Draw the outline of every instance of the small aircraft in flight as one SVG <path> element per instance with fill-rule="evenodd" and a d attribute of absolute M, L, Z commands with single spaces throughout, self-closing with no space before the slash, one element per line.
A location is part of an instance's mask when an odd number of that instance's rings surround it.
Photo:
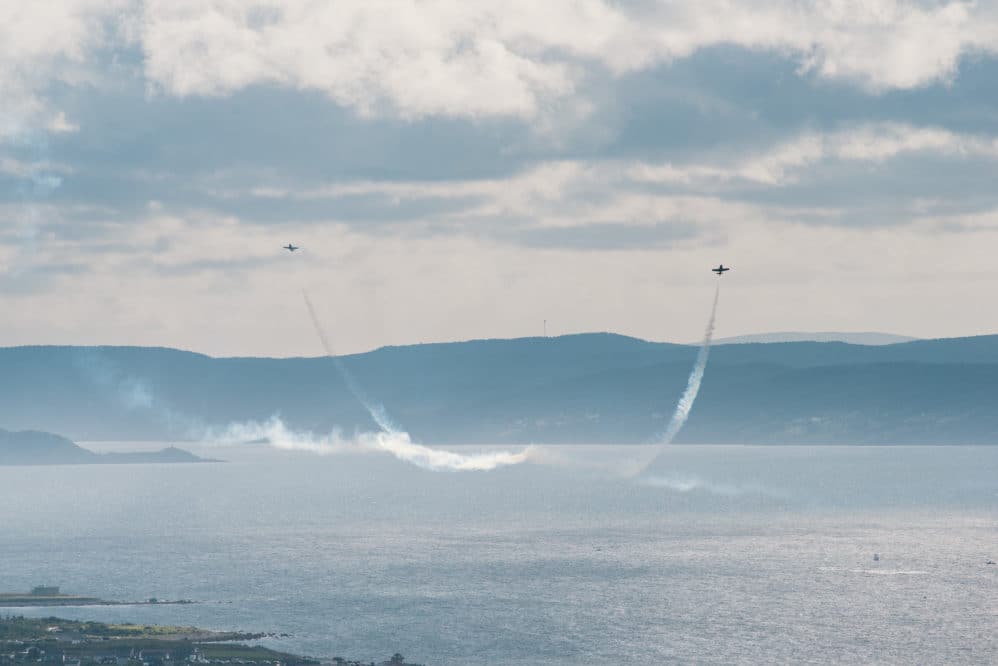
<path fill-rule="evenodd" d="M 289 243 L 287 246 L 283 246 L 282 245 L 283 249 L 287 249 L 289 252 L 293 252 L 300 248 L 299 247 Z"/>
<path fill-rule="evenodd" d="M 716 268 L 710 269 L 714 272 L 719 276 L 723 275 L 724 272 L 731 270 L 730 267 L 724 267 L 722 263 Z"/>

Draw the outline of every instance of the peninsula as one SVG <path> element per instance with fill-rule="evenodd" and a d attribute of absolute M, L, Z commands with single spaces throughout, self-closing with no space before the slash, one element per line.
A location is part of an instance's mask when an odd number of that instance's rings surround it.
<path fill-rule="evenodd" d="M 219 462 L 219 461 L 201 458 L 187 451 L 174 447 L 169 447 L 153 452 L 113 453 L 99 454 L 84 448 L 67 438 L 52 433 L 30 430 L 15 432 L 0 429 L 0 466 L 8 465 L 56 465 L 79 464 L 127 464 Z"/>
<path fill-rule="evenodd" d="M 316 666 L 320 664 L 335 664 L 339 666 L 404 666 L 408 663 L 399 652 L 382 662 L 348 660 L 341 657 L 319 659 L 282 652 L 247 643 L 272 636 L 260 633 L 210 631 L 193 627 L 104 623 L 63 619 L 55 617 L 35 618 L 0 616 L 0 663 L 5 666 L 26 665 L 100 666 L 105 665 L 140 666 L 179 666 L 192 665 L 219 666 L 237 664 L 252 666 Z"/>

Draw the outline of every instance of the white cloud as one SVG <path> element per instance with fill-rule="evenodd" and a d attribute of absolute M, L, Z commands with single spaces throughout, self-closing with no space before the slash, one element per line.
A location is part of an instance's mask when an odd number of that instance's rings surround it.
<path fill-rule="evenodd" d="M 75 220 L 46 230 L 31 258 L 43 266 L 82 262 L 81 272 L 53 276 L 48 288 L 27 294 L 3 294 L 14 316 L 0 333 L 0 344 L 47 343 L 102 344 L 167 344 L 219 354 L 318 355 L 322 350 L 309 323 L 299 291 L 307 287 L 338 351 L 355 351 L 385 344 L 538 334 L 545 318 L 552 333 L 609 330 L 656 339 L 687 341 L 698 337 L 714 285 L 707 269 L 721 261 L 736 268 L 722 295 L 718 335 L 757 330 L 858 330 L 869 326 L 926 336 L 968 334 L 998 329 L 998 315 L 972 306 L 987 299 L 998 271 L 988 256 L 998 239 L 998 213 L 948 218 L 923 217 L 906 226 L 873 229 L 799 225 L 759 208 L 746 209 L 725 226 L 723 238 L 705 245 L 643 247 L 624 252 L 517 246 L 459 234 L 429 238 L 368 235 L 338 224 L 286 224 L 280 230 L 225 218 L 163 212 L 101 226 L 82 239 Z M 710 200 L 675 202 L 684 214 L 703 220 L 717 214 Z M 304 248 L 293 255 L 279 249 L 289 239 Z M 960 229 L 940 229 L 940 224 L 960 224 Z"/>
<path fill-rule="evenodd" d="M 918 127 L 901 123 L 874 123 L 827 133 L 806 133 L 757 154 L 730 161 L 710 164 L 640 164 L 631 166 L 628 171 L 630 177 L 639 182 L 685 185 L 701 185 L 731 181 L 742 181 L 769 186 L 777 186 L 795 182 L 802 170 L 826 160 L 880 162 L 910 154 L 920 154 L 956 157 L 998 159 L 998 138 L 957 133 L 939 127 Z"/>
<path fill-rule="evenodd" d="M 47 128 L 50 131 L 56 133 L 71 133 L 79 130 L 79 125 L 67 119 L 66 115 L 64 111 L 59 111 L 49 122 Z"/>
<path fill-rule="evenodd" d="M 240 200 L 248 195 L 269 199 L 330 201 L 332 211 L 337 200 L 347 197 L 372 195 L 401 208 L 415 201 L 430 199 L 458 201 L 462 204 L 448 211 L 405 217 L 396 229 L 400 234 L 425 235 L 429 227 L 450 235 L 497 236 L 515 243 L 532 230 L 567 229 L 599 225 L 659 228 L 670 225 L 686 230 L 694 223 L 703 226 L 705 232 L 718 223 L 737 220 L 762 219 L 758 206 L 696 194 L 643 192 L 630 187 L 630 163 L 611 161 L 583 161 L 561 160 L 540 163 L 505 178 L 434 181 L 348 181 L 312 188 L 295 189 L 254 186 L 243 189 L 211 189 L 208 193 L 229 200 Z M 339 222 L 358 228 L 365 228 L 364 219 L 334 218 Z M 370 229 L 379 235 L 386 230 L 383 224 Z"/>
<path fill-rule="evenodd" d="M 268 185 L 273 174 L 262 174 L 260 183 L 230 188 L 212 187 L 205 192 L 228 202 L 255 198 L 294 201 L 325 200 L 331 203 L 347 197 L 381 197 L 381 203 L 403 208 L 408 203 L 430 199 L 463 200 L 467 203 L 432 215 L 434 224 L 457 224 L 473 230 L 474 223 L 523 220 L 536 227 L 565 227 L 612 223 L 634 225 L 695 220 L 717 222 L 761 218 L 758 208 L 723 196 L 725 190 L 749 184 L 761 188 L 776 188 L 799 182 L 811 168 L 830 162 L 880 163 L 907 157 L 946 157 L 960 159 L 998 160 L 998 137 L 964 134 L 937 127 L 921 127 L 900 123 L 870 123 L 825 133 L 808 132 L 752 153 L 705 161 L 658 163 L 617 160 L 557 160 L 538 163 L 505 178 L 428 181 L 341 181 L 326 185 L 295 188 Z M 835 223 L 841 211 L 783 207 L 783 219 L 805 219 Z M 430 221 L 415 217 L 405 220 L 408 226 Z M 666 191 L 656 191 L 655 186 L 667 186 Z"/>
<path fill-rule="evenodd" d="M 726 45 L 780 53 L 798 64 L 801 74 L 856 83 L 872 91 L 912 88 L 950 79 L 966 55 L 998 52 L 998 12 L 990 4 L 953 1 L 928 4 L 897 0 L 738 1 L 726 0 L 631 4 L 599 0 L 513 0 L 497 3 L 444 0 L 341 0 L 333 4 L 303 0 L 67 0 L 56 3 L 0 3 L 0 89 L 6 102 L 0 132 L 12 133 L 28 118 L 46 115 L 38 127 L 70 128 L 43 100 L 53 80 L 78 85 L 108 75 L 94 67 L 95 51 L 129 48 L 134 40 L 144 53 L 144 78 L 152 90 L 171 95 L 225 95 L 256 84 L 318 91 L 357 113 L 401 116 L 514 117 L 540 122 L 586 113 L 590 102 L 582 86 L 593 68 L 617 76 L 686 58 L 702 49 Z"/>
<path fill-rule="evenodd" d="M 0 100 L 0 139 L 39 129 L 55 131 L 75 131 L 76 126 L 67 120 L 63 112 L 50 109 L 45 99 L 47 89 L 56 81 L 78 86 L 92 80 L 97 75 L 92 71 L 90 60 L 94 51 L 108 42 L 107 21 L 133 5 L 127 0 L 61 0 L 57 2 L 0 2 Z"/>
<path fill-rule="evenodd" d="M 731 43 L 745 48 L 783 52 L 798 60 L 802 72 L 813 72 L 824 79 L 854 81 L 873 90 L 913 88 L 951 77 L 964 54 L 997 50 L 998 16 L 984 3 L 953 1 L 928 4 L 901 0 L 815 0 L 811 2 L 706 0 L 702 2 L 663 5 L 655 15 L 655 21 L 645 21 L 631 50 L 630 60 L 617 65 L 623 69 L 644 66 L 650 61 L 683 57 L 703 47 Z"/>
<path fill-rule="evenodd" d="M 408 118 L 431 115 L 536 117 L 547 107 L 576 94 L 586 68 L 598 63 L 617 75 L 684 58 L 703 48 L 731 44 L 750 49 L 778 51 L 794 59 L 802 70 L 827 79 L 853 81 L 872 90 L 915 87 L 950 78 L 965 54 L 998 51 L 998 15 L 982 5 L 954 1 L 930 6 L 893 0 L 794 2 L 735 2 L 723 0 L 660 4 L 646 10 L 600 0 L 550 0 L 542 3 L 519 0 L 501 3 L 398 0 L 392 2 L 344 1 L 333 3 L 216 0 L 212 2 L 151 1 L 145 7 L 143 39 L 149 81 L 160 90 L 179 95 L 221 95 L 261 82 L 322 91 L 340 104 L 367 113 L 392 111 Z"/>
<path fill-rule="evenodd" d="M 366 114 L 387 105 L 404 117 L 500 115 L 534 116 L 542 98 L 565 94 L 572 90 L 568 64 L 531 57 L 514 49 L 493 26 L 502 21 L 502 6 L 483 3 L 350 2 L 329 3 L 227 2 L 149 2 L 144 19 L 143 45 L 146 55 L 146 74 L 152 84 L 174 95 L 222 95 L 253 84 L 270 83 L 322 91 L 338 103 Z"/>
<path fill-rule="evenodd" d="M 998 139 L 991 137 L 963 134 L 936 127 L 918 127 L 897 123 L 884 123 L 875 125 L 865 125 L 856 131 L 842 132 L 832 136 L 829 141 L 829 152 L 840 159 L 875 161 L 882 161 L 906 153 L 925 153 L 956 156 L 998 157 Z"/>
<path fill-rule="evenodd" d="M 46 160 L 37 160 L 30 163 L 4 155 L 0 155 L 0 174 L 11 176 L 28 180 L 37 180 L 46 176 L 71 174 L 74 170 L 71 166 Z"/>
<path fill-rule="evenodd" d="M 574 193 L 584 191 L 604 191 L 621 181 L 616 168 L 597 162 L 557 160 L 539 163 L 511 176 L 500 178 L 431 181 L 382 181 L 370 180 L 344 181 L 316 187 L 294 188 L 263 185 L 233 188 L 206 188 L 209 194 L 226 200 L 238 200 L 248 196 L 266 199 L 309 200 L 334 200 L 348 197 L 374 195 L 382 197 L 396 205 L 415 200 L 434 199 L 446 200 L 467 199 L 473 201 L 453 215 L 463 220 L 496 217 L 521 217 L 542 218 L 541 211 L 560 209 L 565 212 Z"/>
<path fill-rule="evenodd" d="M 177 166 L 202 157 L 201 145 L 169 143 L 195 125 L 207 137 L 219 114 L 196 115 L 212 105 L 190 104 L 191 116 L 166 124 L 155 114 L 138 119 L 142 132 L 108 132 L 121 145 L 68 141 L 77 148 L 62 156 L 18 148 L 0 151 L 0 174 L 27 193 L 0 205 L 0 272 L 12 320 L 0 343 L 45 341 L 162 343 L 225 353 L 320 353 L 297 296 L 301 285 L 313 286 L 351 351 L 383 343 L 534 333 L 545 318 L 556 332 L 607 329 L 684 341 L 698 336 L 705 300 L 688 285 L 713 288 L 704 267 L 730 261 L 738 270 L 721 330 L 884 328 L 930 335 L 992 330 L 998 323 L 953 295 L 972 289 L 985 299 L 996 274 L 986 255 L 998 240 L 998 214 L 986 183 L 965 207 L 955 173 L 937 188 L 923 181 L 870 197 L 877 183 L 854 191 L 759 193 L 830 172 L 850 185 L 909 158 L 997 159 L 994 136 L 881 121 L 803 134 L 742 154 L 733 144 L 681 161 L 653 146 L 673 163 L 599 159 L 598 141 L 554 151 L 517 146 L 492 173 L 519 162 L 527 166 L 509 177 L 470 179 L 449 165 L 435 170 L 450 180 L 351 180 L 352 174 L 411 173 L 423 154 L 392 170 L 407 141 L 384 141 L 373 157 L 318 170 L 249 133 L 236 136 L 258 150 L 269 173 L 247 185 L 254 163 L 224 141 L 210 147 L 217 160 L 188 172 Z M 0 134 L 76 131 L 94 109 L 76 110 L 47 99 L 56 82 L 86 88 L 125 70 L 162 96 L 225 95 L 260 84 L 323 94 L 353 112 L 405 117 L 519 118 L 538 128 L 584 112 L 598 81 L 666 64 L 717 45 L 778 53 L 808 77 L 856 84 L 872 92 L 948 81 L 967 54 L 996 51 L 996 10 L 982 2 L 737 2 L 635 3 L 601 0 L 526 2 L 298 2 L 70 0 L 57 3 L 0 3 Z M 450 129 L 416 143 L 481 162 L 489 147 L 443 148 L 443 142 L 473 130 L 487 147 L 493 127 Z M 101 68 L 113 51 L 135 48 L 145 55 L 136 69 Z M 80 176 L 63 198 L 47 196 L 74 173 Z M 398 209 L 398 215 L 364 217 L 367 206 Z M 126 206 L 147 197 L 161 200 L 140 212 Z M 315 187 L 317 174 L 340 174 L 341 180 Z M 309 136 L 315 125 L 304 123 L 288 145 Z M 304 246 L 295 256 L 278 249 L 287 241 Z M 553 155 L 593 155 L 594 160 L 548 159 Z M 689 128 L 680 121 L 662 131 L 679 135 Z M 133 199 L 110 197 L 138 185 Z M 723 116 L 752 113 L 732 105 Z M 332 130 L 351 132 L 350 120 Z M 858 103 L 851 117 L 870 109 Z"/>

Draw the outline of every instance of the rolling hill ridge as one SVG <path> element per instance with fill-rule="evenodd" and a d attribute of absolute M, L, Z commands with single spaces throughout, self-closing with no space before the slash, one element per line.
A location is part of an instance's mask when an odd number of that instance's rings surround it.
<path fill-rule="evenodd" d="M 686 383 L 697 349 L 692 346 L 650 342 L 611 333 L 388 347 L 339 359 L 368 394 L 380 402 L 417 440 L 429 443 L 651 442 L 663 430 Z M 998 413 L 992 408 L 998 393 L 998 335 L 867 346 L 835 342 L 744 343 L 714 347 L 699 398 L 677 442 L 782 444 L 787 443 L 970 443 L 998 443 Z M 317 432 L 372 430 L 375 426 L 328 358 L 219 358 L 165 348 L 113 347 L 14 347 L 0 349 L 0 427 L 57 431 L 78 440 L 196 438 L 232 423 L 280 416 L 289 427 Z"/>

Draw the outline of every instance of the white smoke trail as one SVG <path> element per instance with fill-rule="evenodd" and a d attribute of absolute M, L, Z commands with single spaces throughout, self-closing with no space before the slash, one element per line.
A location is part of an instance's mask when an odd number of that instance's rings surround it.
<path fill-rule="evenodd" d="M 390 453 L 399 459 L 429 470 L 486 471 L 503 466 L 519 464 L 528 461 L 532 451 L 529 447 L 517 453 L 497 452 L 470 455 L 436 449 L 412 442 L 409 435 L 389 416 L 384 406 L 370 399 L 350 372 L 335 354 L 306 291 L 302 290 L 302 294 L 315 330 L 327 355 L 333 362 L 339 374 L 351 392 L 368 412 L 381 431 L 360 436 L 358 441 L 365 447 Z M 265 437 L 277 448 L 309 450 L 318 453 L 343 451 L 342 440 L 334 434 L 335 441 L 318 442 L 309 434 L 305 436 L 289 432 L 279 420 L 271 419 L 270 424 L 280 426 L 273 428 L 277 431 Z"/>
<path fill-rule="evenodd" d="M 659 443 L 665 445 L 672 442 L 687 420 L 696 398 L 702 381 L 708 358 L 714 330 L 717 307 L 719 296 L 719 283 L 715 291 L 710 317 L 705 332 L 702 344 L 698 352 L 695 364 L 688 379 L 687 386 L 680 399 L 668 426 Z"/>
<path fill-rule="evenodd" d="M 688 379 L 687 385 L 677 404 L 676 408 L 664 433 L 660 438 L 654 454 L 646 463 L 638 468 L 635 475 L 642 473 L 661 455 L 665 446 L 671 443 L 684 425 L 688 418 L 699 391 L 707 363 L 714 330 L 720 284 L 716 287 L 710 315 L 705 331 L 703 340 L 697 355 L 695 363 Z"/>
<path fill-rule="evenodd" d="M 450 451 L 435 449 L 411 442 L 407 433 L 378 433 L 376 438 L 378 447 L 389 452 L 398 458 L 424 468 L 434 470 L 475 471 L 486 471 L 505 466 L 520 464 L 530 459 L 533 450 L 529 447 L 518 452 L 501 451 L 475 454 L 462 454 Z"/>
<path fill-rule="evenodd" d="M 78 372 L 92 384 L 94 388 L 118 406 L 130 412 L 143 412 L 159 425 L 165 427 L 168 433 L 196 440 L 205 427 L 199 418 L 186 414 L 174 408 L 158 394 L 149 382 L 129 374 L 98 348 L 83 348 L 73 352 L 72 361 Z"/>
<path fill-rule="evenodd" d="M 384 406 L 370 399 L 353 376 L 334 352 L 331 344 L 323 329 L 307 292 L 303 289 L 302 294 L 311 320 L 328 358 L 330 358 L 347 387 L 368 412 L 374 422 L 386 433 L 400 432 L 402 429 L 392 420 Z"/>
<path fill-rule="evenodd" d="M 380 432 L 362 433 L 352 438 L 346 438 L 336 431 L 323 436 L 308 432 L 299 432 L 288 429 L 281 419 L 275 416 L 264 422 L 249 422 L 233 424 L 221 432 L 206 432 L 204 440 L 224 444 L 240 444 L 249 441 L 265 440 L 274 448 L 291 451 L 304 451 L 322 455 L 353 453 L 387 452 L 401 460 L 432 471 L 487 471 L 506 466 L 520 464 L 531 458 L 533 451 L 530 447 L 519 452 L 498 451 L 467 454 L 431 448 L 412 442 L 406 432 Z"/>
<path fill-rule="evenodd" d="M 642 478 L 639 482 L 642 486 L 661 488 L 680 493 L 701 492 L 726 497 L 737 497 L 745 495 L 755 495 L 773 498 L 785 499 L 789 497 L 788 493 L 780 490 L 768 488 L 757 484 L 732 484 L 711 482 L 696 476 L 655 476 Z"/>

